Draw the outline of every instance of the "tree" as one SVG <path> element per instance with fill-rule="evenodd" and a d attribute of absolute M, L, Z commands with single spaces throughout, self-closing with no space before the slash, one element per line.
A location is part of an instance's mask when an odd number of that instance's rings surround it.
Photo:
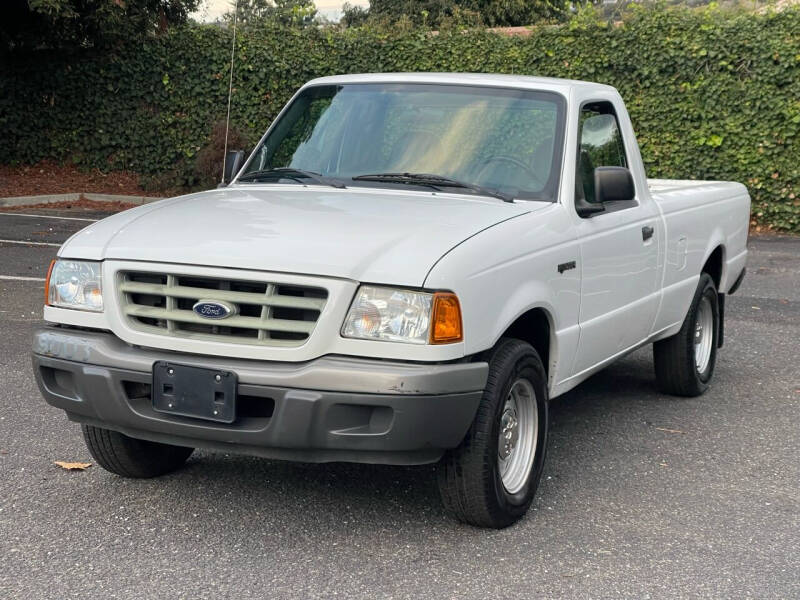
<path fill-rule="evenodd" d="M 190 13 L 196 9 L 201 0 L 6 0 L 0 12 L 0 40 L 5 50 L 21 52 L 40 49 L 61 49 L 103 47 L 111 45 L 123 39 L 162 32 L 174 25 L 186 22 Z"/>
<path fill-rule="evenodd" d="M 406 18 L 418 25 L 426 25 L 436 28 L 449 23 L 468 25 L 480 24 L 492 27 L 528 25 L 543 20 L 558 18 L 566 14 L 568 8 L 573 2 L 566 0 L 370 0 L 369 12 L 365 13 L 354 11 L 352 7 L 344 12 L 343 24 L 350 26 L 353 22 L 357 25 L 367 20 L 395 22 Z"/>
<path fill-rule="evenodd" d="M 469 4 L 482 15 L 485 23 L 490 26 L 514 26 L 527 25 L 543 19 L 552 18 L 564 14 L 570 3 L 565 0 L 541 0 L 537 1 L 523 0 L 472 0 Z"/>
<path fill-rule="evenodd" d="M 250 27 L 266 22 L 277 22 L 286 26 L 299 27 L 304 27 L 314 24 L 317 18 L 317 10 L 313 0 L 238 0 L 237 13 L 237 26 Z M 224 20 L 231 22 L 233 15 L 233 10 L 224 15 Z"/>
<path fill-rule="evenodd" d="M 342 8 L 342 16 L 339 22 L 345 27 L 359 27 L 366 23 L 369 16 L 369 10 L 366 8 L 345 2 Z"/>

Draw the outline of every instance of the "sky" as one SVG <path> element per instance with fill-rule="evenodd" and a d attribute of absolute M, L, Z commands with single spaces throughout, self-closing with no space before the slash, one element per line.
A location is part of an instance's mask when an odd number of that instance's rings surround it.
<path fill-rule="evenodd" d="M 205 0 L 199 11 L 195 12 L 193 16 L 199 20 L 204 21 L 213 21 L 229 10 L 233 5 L 234 0 Z M 338 19 L 341 13 L 341 6 L 348 0 L 315 0 L 315 5 L 320 13 L 330 19 Z M 367 6 L 369 4 L 368 0 L 349 0 L 351 5 Z"/>

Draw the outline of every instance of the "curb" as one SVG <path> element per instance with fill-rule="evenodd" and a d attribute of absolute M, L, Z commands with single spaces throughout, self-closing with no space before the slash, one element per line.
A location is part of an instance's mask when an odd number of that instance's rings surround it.
<path fill-rule="evenodd" d="M 120 202 L 139 205 L 153 202 L 164 199 L 159 197 L 133 196 L 93 193 L 69 193 L 65 194 L 55 194 L 0 198 L 0 207 L 26 206 L 55 203 L 60 202 L 75 202 L 82 198 L 86 200 L 98 202 Z"/>

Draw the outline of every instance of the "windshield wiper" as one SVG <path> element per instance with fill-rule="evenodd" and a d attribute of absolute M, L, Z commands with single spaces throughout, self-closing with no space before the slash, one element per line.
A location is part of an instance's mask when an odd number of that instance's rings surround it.
<path fill-rule="evenodd" d="M 453 187 L 469 189 L 479 194 L 495 197 L 507 202 L 513 202 L 513 197 L 502 192 L 475 184 L 464 182 L 439 175 L 423 173 L 380 173 L 376 174 L 365 174 L 352 177 L 353 181 L 369 181 L 395 183 L 426 186 L 433 187 L 438 189 L 442 187 Z"/>
<path fill-rule="evenodd" d="M 279 179 L 284 178 L 293 180 L 302 183 L 304 179 L 309 179 L 316 183 L 342 189 L 347 187 L 340 181 L 328 178 L 316 172 L 288 167 L 281 167 L 254 171 L 244 174 L 236 180 L 245 182 L 256 181 L 267 179 Z"/>

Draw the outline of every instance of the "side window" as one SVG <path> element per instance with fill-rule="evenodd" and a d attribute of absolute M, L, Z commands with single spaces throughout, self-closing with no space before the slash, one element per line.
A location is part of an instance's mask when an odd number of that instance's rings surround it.
<path fill-rule="evenodd" d="M 596 102 L 583 105 L 579 119 L 579 152 L 576 177 L 576 194 L 589 202 L 595 202 L 594 175 L 594 168 L 602 166 L 628 166 L 621 134 L 617 118 L 611 103 L 607 102 Z"/>

